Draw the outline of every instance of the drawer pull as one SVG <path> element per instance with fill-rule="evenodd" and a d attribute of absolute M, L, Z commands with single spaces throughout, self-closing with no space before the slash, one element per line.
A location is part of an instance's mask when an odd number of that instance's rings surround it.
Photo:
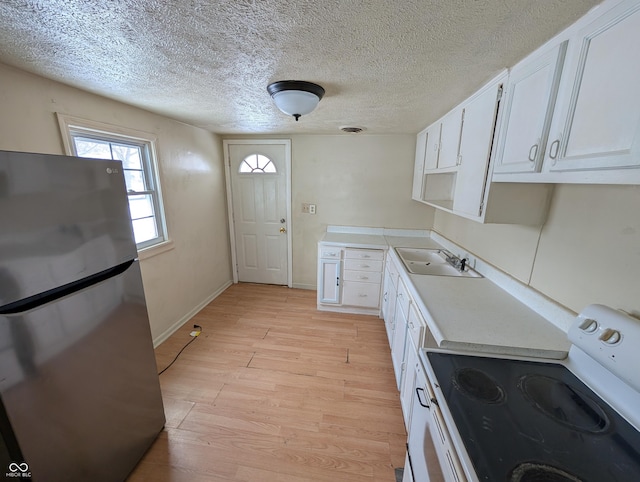
<path fill-rule="evenodd" d="M 358 276 L 358 279 L 364 280 L 368 280 L 370 278 L 367 276 Z"/>
<path fill-rule="evenodd" d="M 358 296 L 362 298 L 367 297 L 368 297 L 368 295 L 363 293 L 360 293 Z"/>
<path fill-rule="evenodd" d="M 368 268 L 371 266 L 366 264 L 361 264 L 360 267 L 364 268 Z"/>

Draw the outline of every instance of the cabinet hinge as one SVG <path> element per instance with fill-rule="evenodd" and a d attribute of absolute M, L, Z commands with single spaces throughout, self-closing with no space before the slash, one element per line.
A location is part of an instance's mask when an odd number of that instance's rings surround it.
<path fill-rule="evenodd" d="M 500 101 L 502 98 L 504 89 L 502 84 L 500 84 L 498 88 L 497 95 L 497 101 Z"/>
<path fill-rule="evenodd" d="M 479 216 L 482 216 L 484 208 L 484 202 L 481 202 L 479 209 Z"/>

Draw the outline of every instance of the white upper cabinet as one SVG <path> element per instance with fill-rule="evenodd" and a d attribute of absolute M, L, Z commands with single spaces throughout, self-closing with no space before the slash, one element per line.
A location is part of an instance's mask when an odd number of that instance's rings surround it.
<path fill-rule="evenodd" d="M 481 216 L 482 212 L 484 194 L 487 187 L 488 168 L 499 100 L 506 75 L 502 75 L 472 97 L 462 110 L 463 126 L 459 151 L 459 159 L 460 163 L 457 175 L 453 205 L 453 212 L 472 216 Z"/>
<path fill-rule="evenodd" d="M 441 123 L 438 121 L 426 130 L 427 135 L 425 153 L 424 171 L 434 170 L 438 167 L 440 143 L 441 131 Z"/>
<path fill-rule="evenodd" d="M 441 121 L 440 145 L 439 150 L 438 164 L 437 165 L 438 169 L 443 169 L 452 168 L 458 165 L 458 158 L 461 135 L 462 123 L 462 108 L 456 108 L 444 116 Z"/>
<path fill-rule="evenodd" d="M 518 184 L 499 184 L 491 182 L 491 164 L 497 121 L 504 83 L 507 79 L 507 72 L 503 71 L 474 94 L 435 123 L 417 135 L 416 164 L 414 171 L 414 199 L 443 210 L 481 222 L 540 225 L 546 216 L 550 191 L 549 186 L 540 184 L 529 186 Z M 436 160 L 429 162 L 429 153 L 437 153 Z M 415 198 L 419 187 L 421 197 Z M 425 158 L 421 157 L 424 145 Z M 431 139 L 438 139 L 439 143 Z"/>
<path fill-rule="evenodd" d="M 636 0 L 608 0 L 517 65 L 511 71 L 492 181 L 503 182 L 640 184 L 640 96 L 637 91 L 640 84 L 640 3 Z"/>
<path fill-rule="evenodd" d="M 412 193 L 412 199 L 418 201 L 422 201 L 423 183 L 423 175 L 425 167 L 425 161 L 426 147 L 428 136 L 428 131 L 424 130 L 417 135 L 414 169 Z"/>
<path fill-rule="evenodd" d="M 514 67 L 510 74 L 507 87 L 504 111 L 496 165 L 493 172 L 534 172 L 539 170 L 542 162 L 546 142 L 551 122 L 551 116 L 563 64 L 566 41 L 554 48 L 532 59 L 527 59 Z"/>
<path fill-rule="evenodd" d="M 571 38 L 571 47 L 566 60 L 566 74 L 561 81 L 561 94 L 558 98 L 546 153 L 544 169 L 551 172 L 560 171 L 622 168 L 640 166 L 640 3 L 626 1 L 592 21 L 577 31 Z"/>

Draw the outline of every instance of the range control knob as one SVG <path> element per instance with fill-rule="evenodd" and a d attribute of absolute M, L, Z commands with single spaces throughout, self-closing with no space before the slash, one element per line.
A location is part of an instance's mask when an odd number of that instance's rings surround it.
<path fill-rule="evenodd" d="M 612 329 L 605 329 L 601 336 L 599 338 L 602 342 L 608 345 L 614 345 L 620 342 L 622 338 L 622 336 L 620 332 L 616 330 Z"/>
<path fill-rule="evenodd" d="M 597 321 L 593 319 L 587 318 L 579 325 L 579 329 L 587 333 L 593 333 L 597 331 L 598 327 L 598 323 Z"/>

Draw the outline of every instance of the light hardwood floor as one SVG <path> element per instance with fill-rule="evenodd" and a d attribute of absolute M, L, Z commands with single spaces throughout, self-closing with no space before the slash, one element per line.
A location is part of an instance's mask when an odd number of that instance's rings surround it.
<path fill-rule="evenodd" d="M 158 366 L 163 369 L 187 342 L 194 323 L 202 326 L 202 333 L 160 378 L 167 419 L 166 427 L 129 478 L 127 482 L 200 481 L 239 481 L 290 482 L 294 481 L 361 482 L 395 481 L 394 468 L 403 466 L 406 435 L 383 321 L 376 317 L 322 312 L 316 311 L 316 292 L 269 285 L 240 284 L 232 286 L 155 350 Z"/>

